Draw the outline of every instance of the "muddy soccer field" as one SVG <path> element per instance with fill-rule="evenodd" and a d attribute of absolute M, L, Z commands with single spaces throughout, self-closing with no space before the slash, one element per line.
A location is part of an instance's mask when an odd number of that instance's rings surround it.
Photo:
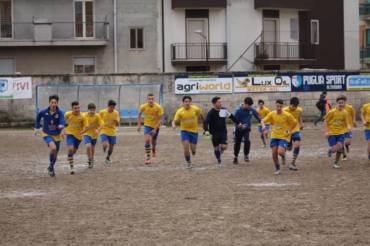
<path fill-rule="evenodd" d="M 193 160 L 195 168 L 190 171 L 184 169 L 184 162 L 178 134 L 179 130 L 162 129 L 159 137 L 158 156 L 151 166 L 144 166 L 144 149 L 143 136 L 132 128 L 121 128 L 119 132 L 118 145 L 113 156 L 113 165 L 108 167 L 102 164 L 104 159 L 99 143 L 97 147 L 96 163 L 93 169 L 87 169 L 84 144 L 75 157 L 77 172 L 74 176 L 70 175 L 64 142 L 56 168 L 56 178 L 51 178 L 47 175 L 48 151 L 41 139 L 33 136 L 31 131 L 19 130 L 0 130 L 0 245 L 370 245 L 370 167 L 367 163 L 366 148 L 362 130 L 354 130 L 354 143 L 349 157 L 340 170 L 333 170 L 326 155 L 327 145 L 322 129 L 309 126 L 304 132 L 301 154 L 298 160 L 299 172 L 289 172 L 285 165 L 281 176 L 274 176 L 270 150 L 263 147 L 254 127 L 252 135 L 251 163 L 245 165 L 241 159 L 239 165 L 232 165 L 232 137 L 229 129 L 229 148 L 223 156 L 225 168 L 218 168 L 215 164 L 210 140 L 204 137 L 200 138 L 197 155 Z"/>

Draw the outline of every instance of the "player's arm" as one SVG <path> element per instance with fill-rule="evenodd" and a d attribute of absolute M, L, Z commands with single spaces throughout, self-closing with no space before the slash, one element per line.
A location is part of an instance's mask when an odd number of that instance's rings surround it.
<path fill-rule="evenodd" d="M 154 131 L 155 134 L 157 130 L 161 127 L 163 118 L 164 116 L 164 111 L 162 107 L 161 108 L 159 114 L 159 119 L 157 123 L 156 128 L 152 131 Z"/>
<path fill-rule="evenodd" d="M 34 131 L 35 135 L 39 135 L 41 130 L 40 127 L 41 129 L 41 120 L 43 117 L 43 113 L 42 111 L 38 113 L 36 119 Z"/>
<path fill-rule="evenodd" d="M 365 107 L 364 105 L 361 110 L 361 119 L 364 126 L 368 126 L 369 124 L 370 123 L 366 120 L 366 116 Z"/>
<path fill-rule="evenodd" d="M 263 132 L 265 129 L 265 123 L 261 119 L 257 111 L 256 110 L 252 110 L 254 118 L 256 119 L 259 124 L 260 122 Z"/>
<path fill-rule="evenodd" d="M 347 113 L 349 117 L 347 117 L 345 118 L 346 122 L 346 125 L 349 132 L 350 130 L 351 132 L 352 128 L 350 121 L 350 117 L 353 117 L 351 116 L 350 116 L 348 112 Z"/>
<path fill-rule="evenodd" d="M 207 113 L 206 118 L 204 122 L 203 127 L 204 133 L 208 133 L 209 131 L 209 125 L 211 120 L 211 116 L 212 110 L 211 110 Z"/>
<path fill-rule="evenodd" d="M 172 122 L 172 128 L 175 129 L 176 127 L 176 122 L 177 124 L 180 119 L 180 116 L 179 111 L 177 111 Z"/>
<path fill-rule="evenodd" d="M 301 113 L 299 120 L 300 122 L 299 121 L 300 125 L 300 130 L 303 130 L 304 126 L 304 123 L 303 118 Z"/>
<path fill-rule="evenodd" d="M 352 115 L 353 119 L 352 117 L 353 127 L 357 127 L 356 118 L 356 111 L 353 107 L 352 111 Z"/>
<path fill-rule="evenodd" d="M 290 124 L 290 131 L 291 133 L 298 124 L 297 120 L 291 115 L 289 118 Z"/>
<path fill-rule="evenodd" d="M 328 123 L 332 116 L 332 112 L 331 114 L 330 112 L 326 114 L 324 118 L 324 122 L 323 126 L 324 124 L 325 136 L 328 137 L 329 137 L 329 123 Z"/>

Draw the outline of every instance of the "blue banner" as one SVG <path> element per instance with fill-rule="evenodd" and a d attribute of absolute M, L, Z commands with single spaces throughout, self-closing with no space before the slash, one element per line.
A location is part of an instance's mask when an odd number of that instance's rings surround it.
<path fill-rule="evenodd" d="M 300 92 L 321 91 L 346 91 L 347 85 L 347 77 L 351 75 L 356 75 L 356 73 L 298 73 L 294 74 L 291 74 L 292 80 L 292 92 Z"/>

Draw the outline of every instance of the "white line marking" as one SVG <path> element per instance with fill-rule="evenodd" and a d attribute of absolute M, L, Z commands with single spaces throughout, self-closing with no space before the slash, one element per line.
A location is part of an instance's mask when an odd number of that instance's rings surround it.
<path fill-rule="evenodd" d="M 276 183 L 273 182 L 269 183 L 242 183 L 237 185 L 240 187 L 281 187 L 294 186 L 298 186 L 301 184 L 297 183 Z"/>
<path fill-rule="evenodd" d="M 6 198 L 10 199 L 30 197 L 42 196 L 46 196 L 48 194 L 47 192 L 39 191 L 23 192 L 25 191 L 13 191 L 15 192 L 1 193 L 0 194 L 0 199 L 4 199 Z"/>

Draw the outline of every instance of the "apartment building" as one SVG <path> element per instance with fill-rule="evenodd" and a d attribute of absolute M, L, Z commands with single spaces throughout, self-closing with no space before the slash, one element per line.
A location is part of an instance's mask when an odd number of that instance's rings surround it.
<path fill-rule="evenodd" d="M 364 69 L 368 69 L 370 66 L 370 0 L 359 0 L 360 23 L 360 41 L 360 50 L 361 68 Z"/>
<path fill-rule="evenodd" d="M 0 73 L 44 74 L 69 73 L 126 73 L 149 72 L 222 71 L 271 70 L 287 70 L 303 68 L 349 69 L 358 69 L 360 65 L 358 32 L 359 26 L 358 2 L 345 0 L 185 0 L 0 0 Z"/>

